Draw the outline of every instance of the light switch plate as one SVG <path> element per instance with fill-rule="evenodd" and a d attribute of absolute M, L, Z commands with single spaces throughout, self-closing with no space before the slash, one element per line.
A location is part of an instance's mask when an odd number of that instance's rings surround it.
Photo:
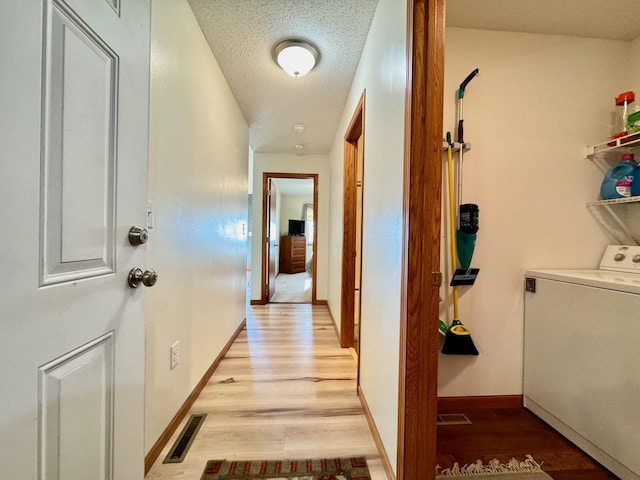
<path fill-rule="evenodd" d="M 179 346 L 179 341 L 176 341 L 175 343 L 171 345 L 170 350 L 170 369 L 174 369 L 177 365 L 179 362 L 179 353 L 180 355 Z"/>

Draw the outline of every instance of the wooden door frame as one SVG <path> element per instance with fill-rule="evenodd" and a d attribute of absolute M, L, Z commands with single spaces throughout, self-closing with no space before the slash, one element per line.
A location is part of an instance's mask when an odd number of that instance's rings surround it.
<path fill-rule="evenodd" d="M 314 214 L 314 228 L 312 270 L 312 299 L 311 303 L 314 305 L 318 304 L 316 290 L 317 292 L 317 249 L 318 227 L 318 173 L 292 173 L 270 172 L 263 172 L 262 195 L 262 215 L 261 250 L 262 254 L 261 259 L 261 295 L 260 304 L 265 304 L 269 303 L 268 292 L 266 292 L 264 287 L 267 283 L 268 269 L 265 268 L 265 260 L 267 257 L 267 249 L 265 240 L 267 236 L 267 215 L 268 183 L 269 179 L 285 178 L 286 179 L 313 179 L 314 185 L 313 192 Z"/>
<path fill-rule="evenodd" d="M 264 266 L 266 274 L 266 280 L 263 286 L 265 298 L 269 301 L 275 293 L 276 263 L 280 260 L 272 257 L 272 251 L 275 252 L 279 239 L 271 239 L 269 235 L 269 243 L 267 245 L 265 240 L 265 252 L 268 254 L 263 257 Z M 267 179 L 266 190 L 268 193 L 265 197 L 265 206 L 267 209 L 267 217 L 265 220 L 265 231 L 270 233 L 270 227 L 273 221 L 274 225 L 279 219 L 277 216 L 277 195 L 273 196 L 273 189 L 275 185 L 272 178 Z M 270 270 L 272 265 L 275 267 L 273 272 Z M 270 283 L 273 279 L 273 285 Z"/>
<path fill-rule="evenodd" d="M 363 150 L 365 130 L 364 128 L 365 114 L 366 90 L 364 90 L 360 98 L 344 135 L 343 192 L 343 230 L 341 302 L 340 343 L 343 348 L 354 346 L 354 324 L 355 302 L 354 298 L 356 265 L 355 261 L 356 241 L 357 175 L 358 139 L 363 136 Z"/>
<path fill-rule="evenodd" d="M 407 96 L 406 100 L 403 220 L 404 232 L 403 241 L 401 310 L 397 470 L 396 480 L 433 480 L 435 476 L 436 453 L 437 378 L 439 348 L 438 327 L 439 305 L 439 288 L 434 284 L 433 273 L 440 270 L 440 242 L 442 158 L 445 7 L 446 0 L 408 0 L 407 59 Z"/>

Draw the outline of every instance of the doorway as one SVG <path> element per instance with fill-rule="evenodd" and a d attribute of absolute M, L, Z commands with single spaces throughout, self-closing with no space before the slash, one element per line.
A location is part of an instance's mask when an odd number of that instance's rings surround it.
<path fill-rule="evenodd" d="M 357 105 L 344 137 L 344 170 L 343 217 L 343 238 L 341 308 L 341 332 L 340 339 L 342 347 L 353 347 L 356 357 L 359 358 L 361 313 L 362 224 L 363 216 L 364 144 L 364 113 L 366 92 L 363 92 Z"/>
<path fill-rule="evenodd" d="M 318 203 L 317 174 L 272 173 L 264 172 L 263 183 L 262 273 L 261 304 L 274 303 L 316 303 L 317 227 L 317 207 Z"/>

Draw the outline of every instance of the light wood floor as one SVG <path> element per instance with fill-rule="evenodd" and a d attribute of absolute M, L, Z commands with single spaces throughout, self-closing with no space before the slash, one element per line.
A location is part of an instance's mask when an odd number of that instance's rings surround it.
<path fill-rule="evenodd" d="M 273 304 L 248 307 L 247 328 L 241 333 L 201 394 L 189 414 L 204 413 L 208 415 L 184 462 L 179 464 L 162 464 L 163 460 L 184 425 L 180 426 L 148 474 L 146 479 L 199 479 L 208 459 L 242 459 L 247 460 L 330 457 L 362 455 L 366 456 L 373 480 L 387 480 L 356 391 L 356 366 L 348 350 L 340 348 L 327 308 L 323 306 Z"/>

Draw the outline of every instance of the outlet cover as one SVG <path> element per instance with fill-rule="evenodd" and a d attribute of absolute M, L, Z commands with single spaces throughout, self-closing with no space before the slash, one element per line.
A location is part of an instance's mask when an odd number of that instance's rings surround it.
<path fill-rule="evenodd" d="M 175 343 L 171 345 L 170 350 L 170 369 L 174 369 L 177 365 L 179 362 L 179 341 L 176 341 Z"/>

